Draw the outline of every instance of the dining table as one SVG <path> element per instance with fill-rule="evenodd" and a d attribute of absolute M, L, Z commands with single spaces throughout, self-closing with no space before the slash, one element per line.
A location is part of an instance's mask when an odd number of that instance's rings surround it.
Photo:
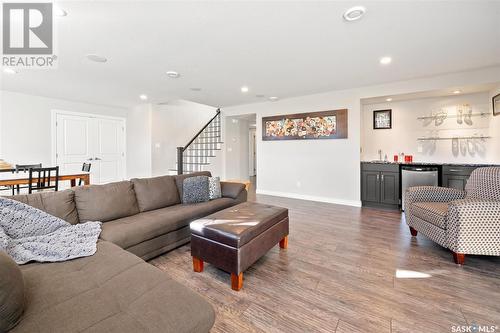
<path fill-rule="evenodd" d="M 8 186 L 25 185 L 29 184 L 29 172 L 15 172 L 15 169 L 2 169 L 0 172 L 0 186 Z M 85 185 L 90 185 L 90 172 L 80 171 L 75 172 L 60 172 L 58 176 L 59 181 L 69 181 L 72 188 L 77 185 L 77 180 L 82 180 Z M 55 176 L 51 177 L 51 181 L 55 181 Z"/>

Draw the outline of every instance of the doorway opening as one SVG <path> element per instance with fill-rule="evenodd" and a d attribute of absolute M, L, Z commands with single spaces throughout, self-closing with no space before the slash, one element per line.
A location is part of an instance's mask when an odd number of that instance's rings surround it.
<path fill-rule="evenodd" d="M 226 179 L 231 180 L 250 181 L 250 191 L 255 191 L 257 172 L 257 137 L 256 114 L 244 114 L 246 115 L 228 116 L 225 122 L 226 166 L 225 171 Z"/>

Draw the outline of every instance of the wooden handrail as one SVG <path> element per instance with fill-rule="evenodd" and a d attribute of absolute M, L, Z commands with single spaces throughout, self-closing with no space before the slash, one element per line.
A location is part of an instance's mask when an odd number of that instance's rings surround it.
<path fill-rule="evenodd" d="M 218 108 L 214 117 L 212 117 L 198 133 L 183 147 L 177 147 L 177 171 L 178 175 L 183 174 L 183 166 L 184 162 L 183 159 L 183 155 L 184 151 L 188 149 L 188 148 L 203 132 L 216 118 L 221 112 L 220 108 Z"/>
<path fill-rule="evenodd" d="M 212 118 L 206 124 L 191 140 L 183 147 L 183 151 L 187 149 L 202 132 L 207 128 L 210 124 L 220 113 L 220 108 L 218 108 L 216 112 L 216 115 Z"/>

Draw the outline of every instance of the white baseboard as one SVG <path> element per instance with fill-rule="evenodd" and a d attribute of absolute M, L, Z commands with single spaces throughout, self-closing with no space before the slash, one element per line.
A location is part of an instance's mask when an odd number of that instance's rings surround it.
<path fill-rule="evenodd" d="M 297 199 L 312 201 L 322 202 L 343 205 L 358 207 L 361 207 L 361 201 L 353 200 L 348 200 L 326 197 L 318 196 L 304 195 L 295 193 L 281 192 L 277 191 L 261 190 L 257 189 L 256 192 L 258 194 L 269 195 Z"/>

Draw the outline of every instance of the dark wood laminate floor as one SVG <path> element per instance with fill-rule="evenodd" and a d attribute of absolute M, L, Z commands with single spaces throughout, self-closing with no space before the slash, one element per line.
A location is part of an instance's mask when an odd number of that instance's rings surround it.
<path fill-rule="evenodd" d="M 230 289 L 230 275 L 206 264 L 204 273 L 193 273 L 189 245 L 183 246 L 150 262 L 168 273 L 171 277 L 199 292 L 214 306 L 217 316 L 213 332 L 452 332 L 452 325 L 497 325 L 500 330 L 500 258 L 475 256 L 466 258 L 466 265 L 462 267 L 455 265 L 449 252 L 422 236 L 412 239 L 400 213 L 259 195 L 251 195 L 249 199 L 290 208 L 290 233 L 288 250 L 284 251 L 276 247 L 244 273 L 244 287 L 239 293 Z M 407 274 L 428 276 L 420 278 L 399 278 Z"/>

